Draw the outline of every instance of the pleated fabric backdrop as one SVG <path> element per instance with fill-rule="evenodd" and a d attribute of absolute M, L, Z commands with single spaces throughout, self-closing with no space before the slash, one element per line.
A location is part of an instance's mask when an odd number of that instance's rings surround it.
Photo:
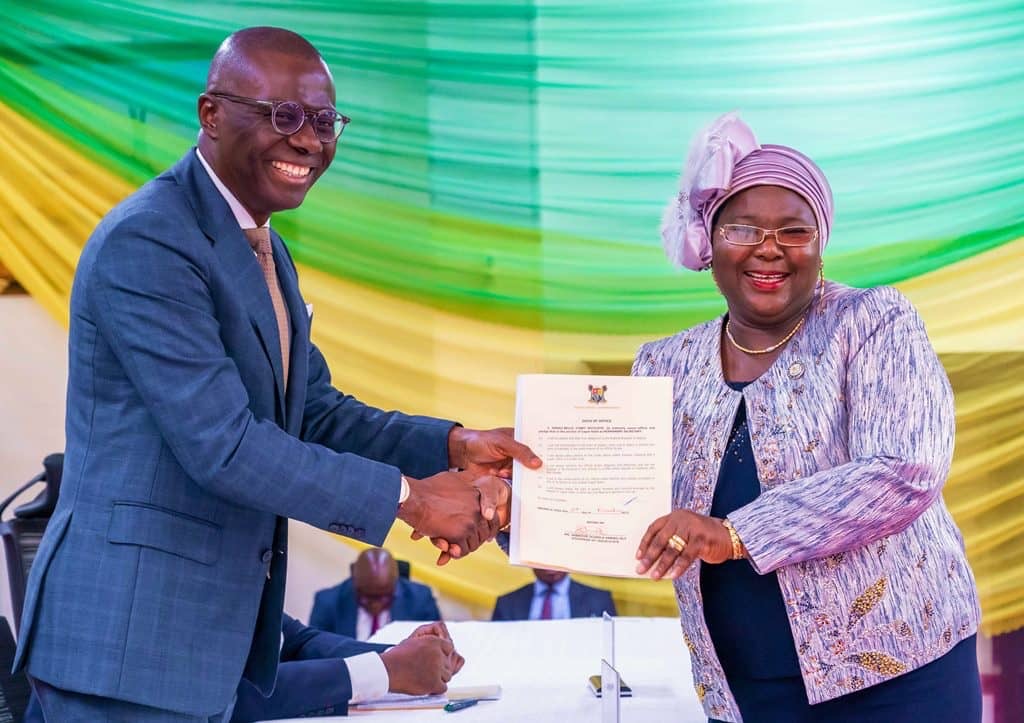
<path fill-rule="evenodd" d="M 0 61 L 0 260 L 53 315 L 65 322 L 73 270 L 85 238 L 108 208 L 179 158 L 196 140 L 195 106 L 212 52 L 227 33 L 247 25 L 280 25 L 304 34 L 324 53 L 336 77 L 339 109 L 352 117 L 333 166 L 300 209 L 273 217 L 299 264 L 303 290 L 316 309 L 314 332 L 341 388 L 379 406 L 450 417 L 478 427 L 511 423 L 515 374 L 528 372 L 625 373 L 639 343 L 709 318 L 724 309 L 708 276 L 674 271 L 662 256 L 656 227 L 693 132 L 721 112 L 737 108 L 763 141 L 795 145 L 819 161 L 833 183 L 838 217 L 825 264 L 828 277 L 854 285 L 896 284 L 919 306 L 957 392 L 958 444 L 945 498 L 961 526 L 980 588 L 986 633 L 995 634 L 1024 625 L 1024 111 L 1024 6 L 1015 1 L 828 4 L 809 3 L 569 0 L 335 2 L 93 2 L 40 0 L 3 6 Z M 387 545 L 413 563 L 416 575 L 449 595 L 480 606 L 529 577 L 491 548 L 441 570 L 431 565 L 432 549 L 396 527 Z M 605 579 L 624 614 L 674 614 L 674 602 L 667 584 Z"/>

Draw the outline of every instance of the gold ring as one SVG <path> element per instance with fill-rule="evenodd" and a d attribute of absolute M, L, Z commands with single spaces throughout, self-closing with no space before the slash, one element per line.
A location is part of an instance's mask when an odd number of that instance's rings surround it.
<path fill-rule="evenodd" d="M 678 552 L 682 552 L 686 545 L 686 541 L 681 538 L 678 534 L 673 534 L 669 539 L 667 544 Z"/>

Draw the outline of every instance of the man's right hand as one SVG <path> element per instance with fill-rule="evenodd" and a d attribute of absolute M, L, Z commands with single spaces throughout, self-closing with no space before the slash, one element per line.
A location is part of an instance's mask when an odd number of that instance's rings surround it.
<path fill-rule="evenodd" d="M 407 478 L 410 488 L 409 496 L 399 509 L 398 517 L 413 527 L 416 537 L 424 536 L 442 542 L 441 548 L 455 558 L 468 554 L 496 535 L 502 523 L 501 516 L 496 510 L 507 505 L 507 484 L 495 478 L 479 478 L 468 472 L 443 472 L 421 480 Z M 498 500 L 499 493 L 505 494 L 506 499 Z"/>
<path fill-rule="evenodd" d="M 511 482 L 503 478 L 491 476 L 486 476 L 475 479 L 474 484 L 479 491 L 481 511 L 486 520 L 488 513 L 492 515 L 488 529 L 490 536 L 486 539 L 492 539 L 509 521 L 511 513 Z M 461 551 L 458 545 L 450 545 L 446 539 L 431 536 L 430 541 L 440 550 L 437 565 L 445 565 L 453 558 L 461 556 Z M 424 535 L 414 530 L 411 536 L 414 540 L 421 539 Z"/>
<path fill-rule="evenodd" d="M 432 635 L 418 635 L 414 635 L 380 654 L 389 678 L 389 692 L 416 695 L 429 695 L 445 693 L 447 685 L 454 673 L 452 669 L 454 646 L 450 640 Z"/>

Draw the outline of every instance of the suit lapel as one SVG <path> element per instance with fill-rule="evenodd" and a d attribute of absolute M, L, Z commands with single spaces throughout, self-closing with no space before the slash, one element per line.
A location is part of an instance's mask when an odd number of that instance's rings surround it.
<path fill-rule="evenodd" d="M 308 337 L 310 321 L 298 285 L 298 279 L 293 264 L 281 237 L 272 230 L 271 235 L 273 243 L 275 263 L 283 297 L 287 306 L 291 333 L 289 378 L 285 403 L 285 415 L 286 427 L 289 432 L 296 435 L 300 434 L 305 398 L 305 387 L 308 376 Z"/>
<path fill-rule="evenodd" d="M 228 205 L 199 161 L 194 147 L 171 171 L 178 179 L 196 213 L 199 226 L 211 241 L 214 250 L 229 276 L 234 280 L 236 290 L 243 299 L 268 361 L 272 368 L 276 393 L 278 414 L 285 419 L 283 372 L 276 318 L 265 279 L 253 252 Z"/>
<path fill-rule="evenodd" d="M 529 620 L 533 600 L 535 593 L 534 583 L 519 589 L 519 595 L 516 602 L 520 612 L 520 619 L 525 620 Z"/>
<path fill-rule="evenodd" d="M 353 585 L 342 598 L 339 613 L 339 623 L 342 634 L 345 634 L 355 639 L 357 631 L 357 624 L 358 602 Z"/>
<path fill-rule="evenodd" d="M 223 252 L 221 258 L 241 256 L 245 259 L 232 259 L 241 273 L 243 264 L 254 271 L 238 278 L 238 290 L 245 296 L 253 325 L 260 339 L 263 350 L 272 368 L 277 400 L 277 410 L 282 420 L 285 420 L 285 400 L 283 378 L 283 365 L 276 317 L 266 281 L 253 253 L 240 229 L 237 230 L 243 245 L 222 243 L 215 244 L 215 248 L 229 246 L 236 247 Z"/>
<path fill-rule="evenodd" d="M 581 587 L 574 581 L 570 579 L 569 588 L 569 613 L 570 617 L 583 617 L 587 615 L 584 603 L 582 599 L 583 591 Z"/>
<path fill-rule="evenodd" d="M 416 619 L 413 608 L 413 591 L 406 585 L 404 580 L 399 579 L 396 584 L 394 598 L 390 610 L 391 620 L 411 620 Z"/>

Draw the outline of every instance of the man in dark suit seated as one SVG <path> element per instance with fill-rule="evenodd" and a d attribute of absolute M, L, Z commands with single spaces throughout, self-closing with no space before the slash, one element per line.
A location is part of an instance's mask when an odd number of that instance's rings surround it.
<path fill-rule="evenodd" d="M 239 687 L 231 723 L 301 717 L 347 715 L 349 704 L 380 697 L 390 692 L 423 695 L 445 693 L 448 681 L 463 667 L 464 659 L 455 650 L 444 623 L 436 622 L 418 627 L 408 638 L 394 646 L 372 644 L 308 627 L 286 615 L 283 627 L 283 641 L 275 688 L 269 697 L 263 696 L 255 685 L 243 679 Z"/>
<path fill-rule="evenodd" d="M 393 620 L 433 621 L 440 620 L 441 616 L 430 588 L 400 577 L 396 561 L 386 549 L 372 548 L 363 551 L 353 565 L 351 577 L 343 583 L 316 593 L 309 623 L 312 627 L 365 641 L 380 628 Z"/>
<path fill-rule="evenodd" d="M 345 716 L 350 704 L 377 698 L 390 692 L 417 695 L 439 694 L 447 691 L 447 682 L 463 667 L 464 659 L 454 648 L 445 625 L 441 622 L 420 626 L 408 638 L 394 646 L 367 643 L 305 626 L 284 614 L 281 649 L 275 688 L 269 696 L 264 696 L 254 684 L 244 679 L 240 683 L 231 723 L 318 716 Z M 44 719 L 37 700 L 33 700 L 24 717 L 25 723 L 43 723 Z"/>
<path fill-rule="evenodd" d="M 492 616 L 493 621 L 513 620 L 562 619 L 584 617 L 599 617 L 606 611 L 611 615 L 616 615 L 616 609 L 611 595 L 608 591 L 588 586 L 571 580 L 566 572 L 534 568 L 536 581 L 498 598 Z"/>

